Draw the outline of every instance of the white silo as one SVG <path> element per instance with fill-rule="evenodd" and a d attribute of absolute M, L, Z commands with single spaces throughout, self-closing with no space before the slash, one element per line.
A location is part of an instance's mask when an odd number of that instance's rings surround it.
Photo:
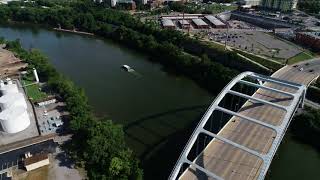
<path fill-rule="evenodd" d="M 6 78 L 6 84 L 2 81 L 0 81 L 0 90 L 2 94 L 0 98 L 0 106 L 1 110 L 0 115 L 0 123 L 3 130 L 8 133 L 15 133 L 21 131 L 25 129 L 30 125 L 30 121 L 27 109 L 27 103 L 24 94 L 19 92 L 19 90 L 17 84 L 14 84 L 12 80 L 8 78 L 7 80 Z"/>
<path fill-rule="evenodd" d="M 39 79 L 38 74 L 35 68 L 33 68 L 33 72 L 36 82 L 39 83 Z"/>
<path fill-rule="evenodd" d="M 27 110 L 27 104 L 22 93 L 9 93 L 5 95 L 0 97 L 0 106 L 1 110 L 3 110 L 11 107 L 12 106 L 21 106 L 26 108 Z"/>
<path fill-rule="evenodd" d="M 3 130 L 8 133 L 16 133 L 21 131 L 25 129 L 30 125 L 30 120 L 27 111 L 24 107 L 20 106 L 16 106 L 18 107 L 13 107 L 3 110 L 0 114 L 0 122 Z"/>
<path fill-rule="evenodd" d="M 5 95 L 9 93 L 19 93 L 19 91 L 17 85 L 12 83 L 12 82 L 11 80 L 11 84 L 5 84 L 2 86 L 0 86 L 0 90 L 3 96 L 4 95 Z"/>

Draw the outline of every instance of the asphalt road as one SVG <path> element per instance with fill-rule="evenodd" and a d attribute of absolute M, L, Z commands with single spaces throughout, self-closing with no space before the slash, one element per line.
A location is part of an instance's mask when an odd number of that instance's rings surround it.
<path fill-rule="evenodd" d="M 197 157 L 194 161 L 197 164 L 225 179 L 240 180 L 257 179 L 262 166 L 262 160 L 244 151 L 218 140 L 212 140 L 207 146 Z M 272 130 L 248 121 L 243 120 L 234 116 L 218 134 L 228 139 L 261 153 L 268 153 L 276 133 Z M 305 62 L 298 64 L 298 67 L 286 66 L 275 73 L 271 76 L 281 79 L 307 85 L 320 74 L 320 58 L 309 61 L 307 66 Z M 281 123 L 285 113 L 281 110 L 271 107 L 272 106 L 258 104 L 254 102 L 247 101 L 238 112 L 243 115 L 264 121 L 270 124 L 277 125 Z M 287 105 L 293 100 L 289 98 L 270 91 L 259 89 L 253 96 L 262 99 L 275 102 L 281 105 Z M 181 175 L 180 179 L 213 179 L 200 172 L 189 168 Z M 295 91 L 292 89 L 286 88 L 285 87 L 267 83 L 266 86 L 290 92 Z M 299 71 L 302 66 L 303 70 Z M 313 73 L 309 71 L 313 69 Z"/>

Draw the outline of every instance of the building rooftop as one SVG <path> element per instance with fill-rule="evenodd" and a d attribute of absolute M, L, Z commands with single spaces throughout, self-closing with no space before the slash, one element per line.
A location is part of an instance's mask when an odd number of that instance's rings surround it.
<path fill-rule="evenodd" d="M 206 19 L 215 25 L 220 26 L 218 25 L 222 26 L 220 25 L 225 25 L 225 24 L 215 17 L 211 15 L 209 15 L 205 16 Z"/>
<path fill-rule="evenodd" d="M 190 25 L 190 23 L 186 20 L 179 20 L 179 23 L 182 25 Z"/>
<path fill-rule="evenodd" d="M 175 26 L 172 20 L 168 19 L 162 19 L 161 21 L 163 26 L 168 27 L 170 27 Z"/>
<path fill-rule="evenodd" d="M 31 157 L 25 159 L 24 164 L 25 166 L 33 164 L 43 160 L 48 159 L 48 154 L 41 153 L 43 154 L 37 154 Z"/>
<path fill-rule="evenodd" d="M 202 20 L 202 19 L 192 19 L 193 22 L 198 26 L 206 26 L 209 25 Z"/>
<path fill-rule="evenodd" d="M 311 36 L 315 38 L 320 39 L 320 31 L 318 32 L 303 32 L 303 34 L 307 34 L 305 35 Z"/>

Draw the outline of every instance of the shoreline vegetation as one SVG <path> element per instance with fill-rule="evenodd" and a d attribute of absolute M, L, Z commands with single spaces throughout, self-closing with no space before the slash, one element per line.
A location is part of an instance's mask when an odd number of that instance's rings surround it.
<path fill-rule="evenodd" d="M 90 33 L 82 31 L 78 31 L 74 29 L 75 30 L 71 30 L 60 28 L 53 28 L 53 30 L 58 31 L 66 32 L 78 34 L 89 35 L 94 36 L 94 34 L 92 33 Z"/>
<path fill-rule="evenodd" d="M 34 2 L 11 2 L 6 5 L 0 5 L 0 22 L 5 23 L 12 21 L 46 25 L 50 27 L 60 27 L 66 29 L 74 29 L 92 33 L 100 37 L 112 40 L 126 46 L 149 55 L 151 60 L 161 64 L 168 69 L 183 75 L 195 81 L 198 85 L 207 89 L 211 94 L 216 94 L 240 71 L 252 71 L 270 75 L 270 72 L 240 57 L 234 52 L 228 52 L 214 47 L 207 43 L 198 41 L 174 30 L 161 30 L 151 24 L 144 24 L 138 19 L 124 12 L 107 8 L 102 5 L 98 5 L 88 0 L 78 1 L 38 0 Z M 71 143 L 67 148 L 72 157 L 79 162 L 84 162 L 90 178 L 97 179 L 141 179 L 143 174 L 138 161 L 124 143 L 124 134 L 121 126 L 113 124 L 111 120 L 103 120 L 93 117 L 84 92 L 56 71 L 48 62 L 47 58 L 35 50 L 28 52 L 22 49 L 18 41 L 8 42 L 8 49 L 15 52 L 17 56 L 39 69 L 39 74 L 48 84 L 52 88 L 65 99 L 71 115 L 69 128 L 75 135 Z M 273 63 L 268 62 L 268 66 L 277 70 Z M 311 129 L 317 126 L 304 126 Z M 298 121 L 294 119 L 293 124 Z"/>
<path fill-rule="evenodd" d="M 305 106 L 305 111 L 301 114 L 295 116 L 292 121 L 290 126 L 290 130 L 292 133 L 293 138 L 305 144 L 307 144 L 313 147 L 319 152 L 320 152 L 320 146 L 319 142 L 320 136 L 320 110 L 313 109 L 309 107 Z"/>
<path fill-rule="evenodd" d="M 143 179 L 143 171 L 139 167 L 139 162 L 132 151 L 127 146 L 125 142 L 123 129 L 121 125 L 114 124 L 111 120 L 105 119 L 98 119 L 94 116 L 88 103 L 87 97 L 82 89 L 76 87 L 74 83 L 59 73 L 49 62 L 47 57 L 46 57 L 37 50 L 27 51 L 21 47 L 20 41 L 5 41 L 4 38 L 0 38 L 0 44 L 6 44 L 6 49 L 14 53 L 16 57 L 17 57 L 29 64 L 28 69 L 36 68 L 41 79 L 50 90 L 62 97 L 66 104 L 67 111 L 70 113 L 68 122 L 66 122 L 68 129 L 73 135 L 71 142 L 65 145 L 64 148 L 72 158 L 76 161 L 78 166 L 84 166 L 88 173 L 88 178 L 93 179 Z"/>

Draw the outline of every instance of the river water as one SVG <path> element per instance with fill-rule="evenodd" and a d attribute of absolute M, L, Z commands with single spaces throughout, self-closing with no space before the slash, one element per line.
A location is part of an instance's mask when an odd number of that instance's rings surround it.
<path fill-rule="evenodd" d="M 156 177 L 160 179 L 167 176 L 179 153 L 190 131 L 182 131 L 188 127 L 192 127 L 194 123 L 198 121 L 214 97 L 205 90 L 200 88 L 192 81 L 186 78 L 168 73 L 160 65 L 148 61 L 147 57 L 112 42 L 91 37 L 52 31 L 43 28 L 28 26 L 1 26 L 0 35 L 10 40 L 19 38 L 24 48 L 28 49 L 33 48 L 39 49 L 50 58 L 50 62 L 62 73 L 73 81 L 80 87 L 84 89 L 95 112 L 98 116 L 108 118 L 118 123 L 123 124 L 128 144 L 141 159 L 144 163 L 147 177 Z M 273 162 L 270 175 L 271 179 L 316 179 L 320 174 L 317 170 L 320 165 L 319 153 L 309 147 L 295 142 L 290 137 L 281 146 L 277 157 Z M 135 69 L 132 74 L 119 69 L 124 63 Z"/>

